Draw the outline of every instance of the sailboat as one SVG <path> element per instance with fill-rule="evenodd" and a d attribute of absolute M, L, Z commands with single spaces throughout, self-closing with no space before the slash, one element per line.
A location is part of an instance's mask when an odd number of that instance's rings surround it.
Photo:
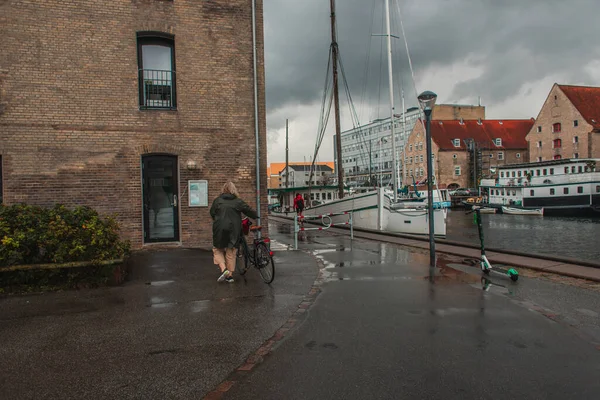
<path fill-rule="evenodd" d="M 353 213 L 353 222 L 355 227 L 359 228 L 407 234 L 429 235 L 429 222 L 428 211 L 425 203 L 418 204 L 399 201 L 398 196 L 398 177 L 396 144 L 394 126 L 394 104 L 391 42 L 389 0 L 385 0 L 387 48 L 391 125 L 391 131 L 393 166 L 393 192 L 389 195 L 383 187 L 363 193 L 355 193 L 344 197 L 345 191 L 343 180 L 341 136 L 339 114 L 339 102 L 337 68 L 338 62 L 337 58 L 338 50 L 336 37 L 335 0 L 330 0 L 331 9 L 332 53 L 333 90 L 336 130 L 336 146 L 339 193 L 340 198 L 311 208 L 307 213 L 319 215 L 328 214 L 335 214 L 349 212 Z M 439 208 L 434 210 L 435 236 L 446 236 L 446 228 L 447 208 Z M 345 216 L 333 216 L 333 222 L 343 222 Z M 318 145 L 315 151 L 315 159 L 318 149 Z"/>

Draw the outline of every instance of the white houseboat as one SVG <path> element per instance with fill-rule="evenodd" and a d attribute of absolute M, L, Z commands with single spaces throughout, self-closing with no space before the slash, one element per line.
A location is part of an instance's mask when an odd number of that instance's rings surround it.
<path fill-rule="evenodd" d="M 482 179 L 480 186 L 483 194 L 487 196 L 489 205 L 498 207 L 505 206 L 520 207 L 528 209 L 544 209 L 544 215 L 600 215 L 600 159 L 564 159 L 520 164 L 515 164 L 497 167 L 498 179 Z"/>

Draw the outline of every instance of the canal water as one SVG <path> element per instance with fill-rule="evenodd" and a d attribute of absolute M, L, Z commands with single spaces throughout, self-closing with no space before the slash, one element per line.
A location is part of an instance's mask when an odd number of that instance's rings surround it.
<path fill-rule="evenodd" d="M 486 246 L 499 249 L 566 257 L 584 260 L 600 261 L 600 218 L 552 217 L 544 217 L 520 215 L 492 214 L 483 214 L 482 219 Z M 464 210 L 451 210 L 448 215 L 446 239 L 477 244 L 479 243 L 477 227 L 473 222 L 473 214 L 466 215 Z"/>

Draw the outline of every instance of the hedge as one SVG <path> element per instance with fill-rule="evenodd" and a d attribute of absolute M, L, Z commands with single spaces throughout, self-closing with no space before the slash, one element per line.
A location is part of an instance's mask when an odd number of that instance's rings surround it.
<path fill-rule="evenodd" d="M 90 207 L 82 206 L 70 209 L 62 205 L 57 205 L 52 208 L 45 208 L 23 204 L 7 206 L 0 205 L 0 270 L 4 267 L 16 265 L 45 264 L 60 264 L 86 261 L 99 264 L 104 261 L 122 259 L 129 253 L 130 245 L 129 241 L 122 241 L 119 236 L 119 226 L 113 217 L 102 217 Z"/>

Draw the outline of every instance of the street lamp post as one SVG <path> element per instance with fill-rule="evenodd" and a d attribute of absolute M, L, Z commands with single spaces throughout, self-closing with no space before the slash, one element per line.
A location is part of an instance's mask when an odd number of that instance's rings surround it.
<path fill-rule="evenodd" d="M 434 206 L 433 191 L 433 173 L 432 150 L 431 127 L 431 115 L 437 98 L 436 94 L 430 91 L 426 91 L 417 96 L 426 118 L 426 136 L 427 158 L 427 182 L 428 204 L 429 230 L 430 263 L 430 267 L 435 267 L 436 263 L 435 248 Z"/>

